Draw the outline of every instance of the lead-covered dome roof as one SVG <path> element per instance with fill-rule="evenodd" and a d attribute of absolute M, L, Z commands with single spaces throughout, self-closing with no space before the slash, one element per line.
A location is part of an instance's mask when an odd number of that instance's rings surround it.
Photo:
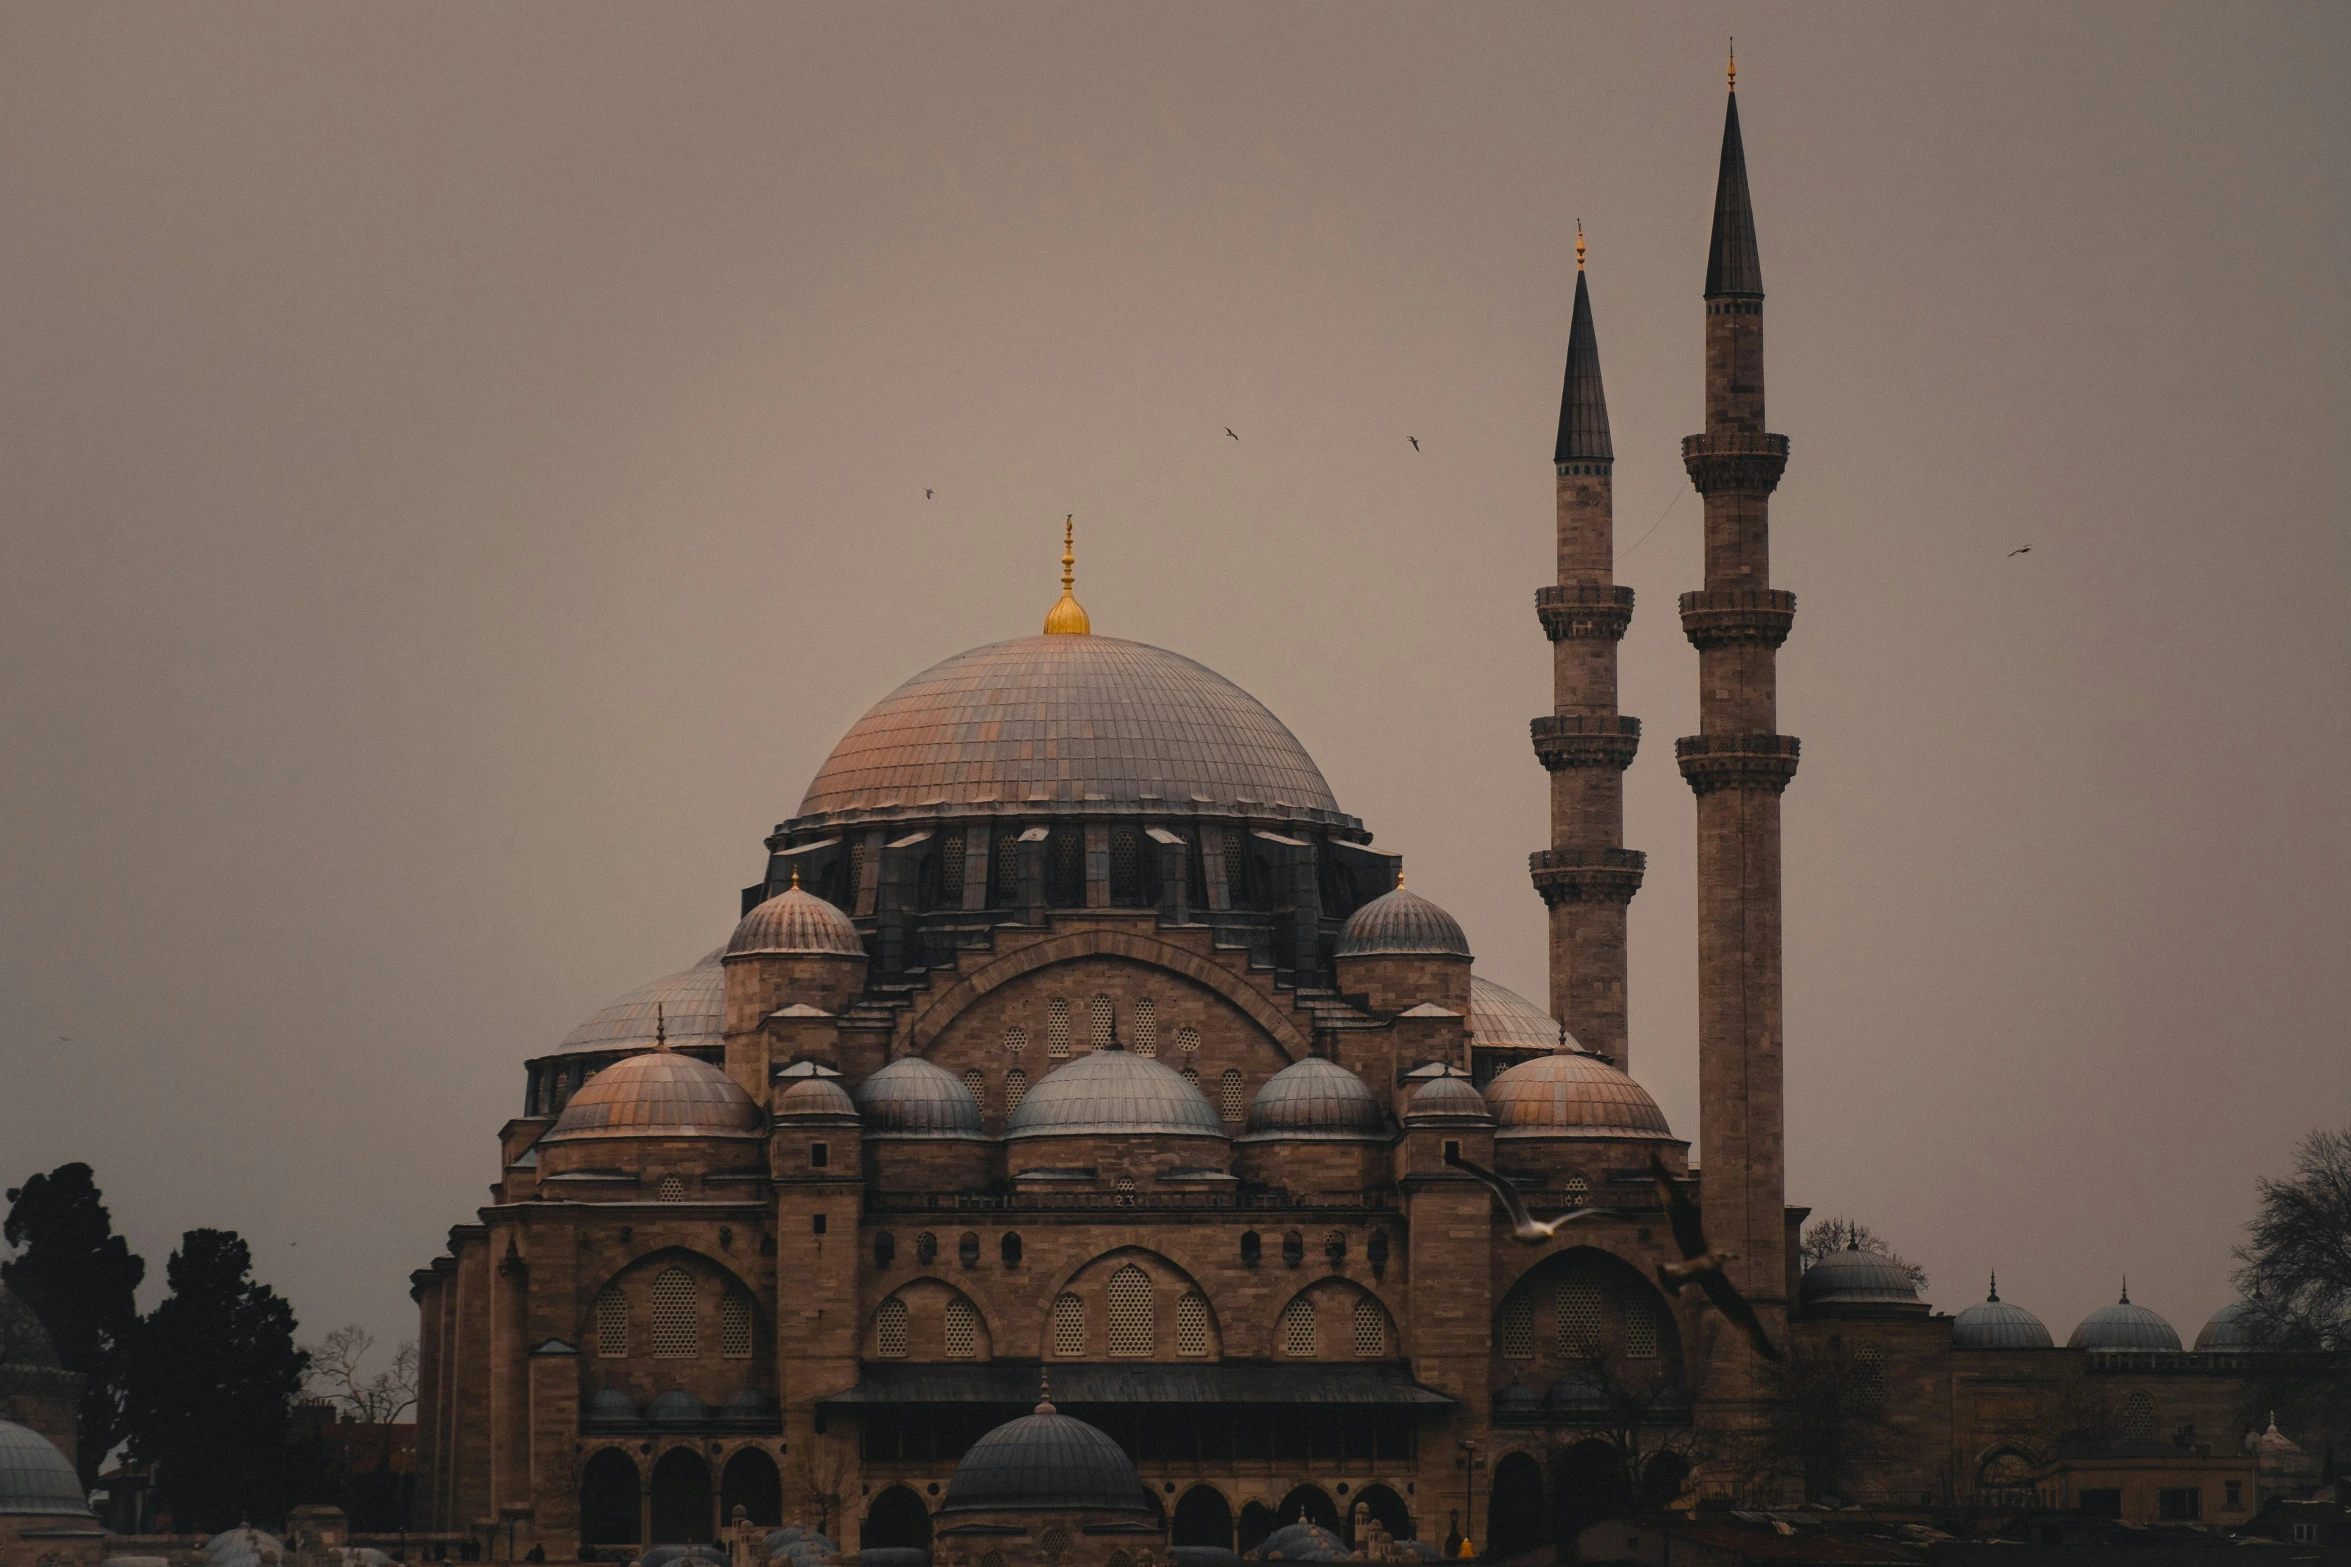
<path fill-rule="evenodd" d="M 657 1016 L 671 1044 L 686 1048 L 724 1048 L 724 948 L 708 954 L 691 967 L 642 984 L 604 1006 L 565 1037 L 557 1050 L 569 1053 L 651 1050 L 657 1042 Z"/>
<path fill-rule="evenodd" d="M 1494 1117 L 1487 1101 L 1467 1077 L 1448 1071 L 1423 1083 L 1415 1092 L 1407 1107 L 1404 1119 L 1409 1125 L 1492 1125 Z"/>
<path fill-rule="evenodd" d="M 2097 1309 L 2084 1318 L 2068 1338 L 2068 1349 L 2144 1351 L 2179 1351 L 2182 1346 L 2175 1329 L 2155 1311 L 2128 1301 L 2127 1286 L 2117 1304 Z"/>
<path fill-rule="evenodd" d="M 868 1136 L 892 1140 L 938 1139 L 966 1140 L 983 1136 L 980 1104 L 960 1079 L 922 1056 L 910 1055 L 898 1058 L 864 1079 L 851 1094 Z"/>
<path fill-rule="evenodd" d="M 1648 1093 L 1605 1059 L 1568 1050 L 1521 1062 L 1496 1076 L 1487 1086 L 1483 1097 L 1496 1118 L 1498 1139 L 1596 1139 L 1619 1138 L 1673 1140 L 1668 1123 Z"/>
<path fill-rule="evenodd" d="M 2263 1351 L 2274 1347 L 2255 1334 L 2259 1320 L 2251 1301 L 2241 1299 L 2221 1307 L 2199 1331 L 2193 1347 L 2198 1351 Z"/>
<path fill-rule="evenodd" d="M 1472 955 L 1464 932 L 1457 920 L 1439 905 L 1401 886 L 1364 904 L 1348 918 L 1337 939 L 1335 954 L 1339 957 L 1394 955 L 1436 955 L 1467 958 Z"/>
<path fill-rule="evenodd" d="M 991 644 L 948 658 L 906 681 L 859 718 L 820 767 L 787 831 L 845 817 L 859 820 L 921 818 L 976 809 L 1214 813 L 1360 827 L 1340 811 L 1320 771 L 1291 732 L 1253 696 L 1191 659 L 1143 644 L 1095 635 L 1040 635 Z"/>
<path fill-rule="evenodd" d="M 1275 1073 L 1258 1092 L 1246 1111 L 1245 1136 L 1255 1138 L 1349 1140 L 1384 1137 L 1387 1117 L 1378 1099 L 1356 1073 L 1325 1057 L 1306 1057 Z"/>
<path fill-rule="evenodd" d="M 866 956 L 859 933 L 848 915 L 831 903 L 802 889 L 796 884 L 758 905 L 740 921 L 724 950 L 727 957 L 755 954 Z"/>
<path fill-rule="evenodd" d="M 2054 1340 L 2041 1320 L 2027 1309 L 1999 1298 L 1994 1280 L 1985 1301 L 1968 1307 L 1953 1319 L 1951 1343 L 1954 1349 L 1989 1350 L 2052 1349 Z"/>
<path fill-rule="evenodd" d="M 1092 1425 L 1058 1413 L 1048 1401 L 1031 1413 L 993 1429 L 972 1445 L 950 1477 L 940 1512 L 1039 1510 L 1148 1512 L 1153 1508 L 1134 1465 L 1111 1437 Z"/>
<path fill-rule="evenodd" d="M 1473 973 L 1470 998 L 1470 1026 L 1476 1047 L 1491 1049 L 1556 1049 L 1562 1041 L 1562 1026 L 1538 1005 L 1517 992 Z"/>
<path fill-rule="evenodd" d="M 1171 1067 L 1114 1046 L 1081 1055 L 1052 1070 L 1031 1087 L 1006 1122 L 1007 1138 L 1111 1133 L 1225 1137 L 1223 1122 L 1203 1094 Z"/>
<path fill-rule="evenodd" d="M 1841 1314 L 1880 1314 L 1921 1315 L 1929 1308 L 1918 1299 L 1917 1289 L 1907 1271 L 1890 1257 L 1849 1244 L 1845 1249 L 1830 1253 L 1803 1271 L 1798 1292 L 1804 1307 Z"/>
<path fill-rule="evenodd" d="M 0 1516 L 44 1515 L 90 1517 L 90 1510 L 74 1466 L 47 1437 L 15 1422 L 0 1420 Z"/>
<path fill-rule="evenodd" d="M 621 1059 L 593 1074 L 570 1099 L 542 1143 L 609 1137 L 757 1137 L 762 1115 L 753 1100 L 721 1068 L 672 1049 L 657 1049 Z"/>

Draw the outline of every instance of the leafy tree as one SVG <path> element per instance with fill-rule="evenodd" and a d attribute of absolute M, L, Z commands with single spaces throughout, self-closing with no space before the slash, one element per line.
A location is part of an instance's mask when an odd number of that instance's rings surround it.
<path fill-rule="evenodd" d="M 125 1434 L 123 1375 L 138 1321 L 135 1294 L 146 1267 L 114 1230 L 88 1164 L 75 1162 L 33 1177 L 5 1194 L 10 1206 L 0 1234 L 19 1253 L 0 1264 L 0 1279 L 38 1318 L 65 1368 L 84 1377 L 77 1410 L 77 1467 L 84 1487 L 94 1486 L 106 1457 Z"/>
<path fill-rule="evenodd" d="M 227 1529 L 242 1517 L 273 1518 L 317 1479 L 299 1474 L 288 1440 L 289 1413 L 303 1386 L 310 1357 L 295 1345 L 295 1317 L 289 1303 L 250 1278 L 250 1249 L 234 1232 L 200 1229 L 187 1232 L 165 1269 L 170 1293 L 145 1320 L 135 1339 L 127 1384 L 132 1456 L 156 1467 L 156 1494 L 181 1529 Z"/>
<path fill-rule="evenodd" d="M 1815 1221 L 1806 1228 L 1801 1244 L 1802 1264 L 1808 1268 L 1830 1255 L 1852 1247 L 1884 1258 L 1904 1272 L 1914 1287 L 1923 1292 L 1928 1282 L 1927 1270 L 1890 1250 L 1890 1245 L 1861 1222 L 1840 1216 L 1829 1216 Z"/>
<path fill-rule="evenodd" d="M 2311 1132 L 2296 1149 L 2294 1174 L 2283 1180 L 2258 1181 L 2259 1209 L 2238 1249 L 2237 1281 L 2250 1300 L 2249 1329 L 2272 1349 L 2250 1362 L 2255 1374 L 2249 1421 L 2274 1407 L 2282 1424 L 2308 1448 L 2313 1436 L 2340 1444 L 2351 1441 L 2351 1129 Z"/>

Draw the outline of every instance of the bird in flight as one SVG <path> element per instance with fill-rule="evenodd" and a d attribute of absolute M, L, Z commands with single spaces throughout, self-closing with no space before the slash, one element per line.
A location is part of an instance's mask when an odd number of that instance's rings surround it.
<path fill-rule="evenodd" d="M 1724 1264 L 1737 1259 L 1737 1253 L 1711 1251 L 1704 1234 L 1699 1212 L 1653 1150 L 1650 1160 L 1653 1181 L 1664 1202 L 1673 1236 L 1684 1257 L 1681 1262 L 1657 1264 L 1659 1281 L 1668 1294 L 1678 1296 L 1684 1283 L 1695 1282 L 1720 1313 L 1743 1333 L 1761 1357 L 1775 1362 L 1782 1358 L 1750 1306 L 1725 1275 Z"/>
<path fill-rule="evenodd" d="M 1573 1209 L 1553 1220 L 1539 1221 L 1533 1219 L 1521 1195 L 1507 1179 L 1453 1152 L 1447 1155 L 1446 1162 L 1460 1168 L 1494 1191 L 1500 1199 L 1512 1223 L 1512 1234 L 1517 1239 L 1530 1244 L 1539 1244 L 1554 1238 L 1563 1227 L 1581 1220 L 1612 1215 L 1612 1210 L 1586 1207 Z"/>
<path fill-rule="evenodd" d="M 2030 552 L 2032 546 L 2025 546 L 2008 552 L 2008 556 L 2012 558 L 2017 555 Z"/>
<path fill-rule="evenodd" d="M 1229 427 L 1225 427 L 1225 432 L 1229 437 L 1237 441 L 1241 438 Z"/>
<path fill-rule="evenodd" d="M 932 489 L 926 488 L 925 493 L 926 501 L 932 498 L 934 493 Z"/>
<path fill-rule="evenodd" d="M 1421 449 L 1420 444 L 1415 436 L 1408 436 L 1408 440 L 1416 452 Z"/>

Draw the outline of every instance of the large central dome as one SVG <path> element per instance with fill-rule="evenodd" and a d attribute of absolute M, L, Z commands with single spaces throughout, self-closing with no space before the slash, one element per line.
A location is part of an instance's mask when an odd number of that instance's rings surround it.
<path fill-rule="evenodd" d="M 1320 770 L 1287 728 L 1251 695 L 1194 661 L 1156 647 L 1097 635 L 1038 635 L 982 646 L 933 665 L 881 700 L 848 731 L 816 774 L 792 826 L 814 826 L 822 818 L 875 819 L 979 810 L 1239 815 L 1360 826 L 1342 814 Z"/>

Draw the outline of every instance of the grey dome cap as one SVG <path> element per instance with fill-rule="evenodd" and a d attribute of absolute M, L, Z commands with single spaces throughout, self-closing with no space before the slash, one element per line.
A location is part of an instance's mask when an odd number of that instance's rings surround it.
<path fill-rule="evenodd" d="M 849 1093 L 834 1079 L 810 1076 L 797 1080 L 776 1101 L 778 1119 L 784 1120 L 857 1118 L 857 1108 Z"/>
<path fill-rule="evenodd" d="M 73 1463 L 45 1436 L 12 1421 L 0 1420 L 0 1516 L 92 1516 Z"/>
<path fill-rule="evenodd" d="M 2259 1321 L 2252 1301 L 2242 1299 L 2220 1307 L 2201 1329 L 2193 1347 L 2198 1351 L 2267 1351 L 2277 1347 L 2258 1335 Z"/>
<path fill-rule="evenodd" d="M 1484 1097 L 1495 1115 L 1499 1139 L 1619 1139 L 1674 1140 L 1668 1123 L 1652 1098 L 1634 1080 L 1601 1057 L 1556 1050 L 1550 1054 L 1526 1060 L 1497 1075 L 1487 1086 Z"/>
<path fill-rule="evenodd" d="M 1092 1425 L 1058 1413 L 1048 1401 L 1032 1413 L 995 1428 L 975 1442 L 951 1474 L 940 1513 L 1009 1510 L 1075 1510 L 1149 1513 L 1155 1510 L 1134 1465 L 1114 1440 Z"/>
<path fill-rule="evenodd" d="M 1409 1101 L 1404 1118 L 1407 1125 L 1446 1125 L 1491 1126 L 1495 1122 L 1490 1106 L 1467 1077 L 1449 1072 L 1426 1081 Z"/>
<path fill-rule="evenodd" d="M 799 954 L 843 956 L 863 959 L 867 955 L 858 932 L 848 915 L 831 903 L 794 885 L 755 907 L 740 920 L 724 952 L 729 957 L 757 954 Z"/>
<path fill-rule="evenodd" d="M 1254 697 L 1198 663 L 1166 650 L 1101 635 L 1038 635 L 991 644 L 951 657 L 911 678 L 859 718 L 819 769 L 786 832 L 811 828 L 831 819 L 909 820 L 979 810 L 1114 812 L 1202 810 L 1357 829 L 1361 823 L 1341 813 L 1322 774 L 1292 733 Z"/>
<path fill-rule="evenodd" d="M 653 1423 L 660 1425 L 697 1425 L 709 1421 L 710 1409 L 698 1395 L 681 1388 L 674 1388 L 656 1396 L 647 1412 Z"/>
<path fill-rule="evenodd" d="M 1845 1250 L 1834 1252 L 1805 1269 L 1799 1282 L 1799 1298 L 1807 1309 L 1842 1308 L 1852 1314 L 1924 1314 L 1927 1309 L 1906 1271 L 1885 1255 L 1849 1245 Z"/>
<path fill-rule="evenodd" d="M 1203 1094 L 1174 1069 L 1116 1047 L 1086 1053 L 1055 1068 L 1031 1086 L 1006 1123 L 1007 1139 L 1101 1133 L 1113 1133 L 1227 1137 L 1220 1117 Z"/>
<path fill-rule="evenodd" d="M 1470 989 L 1470 1029 L 1477 1048 L 1554 1050 L 1560 1045 L 1563 1032 L 1561 1024 L 1530 999 L 1493 981 L 1473 974 Z"/>
<path fill-rule="evenodd" d="M 1306 1057 L 1271 1076 L 1247 1107 L 1244 1139 L 1353 1140 L 1386 1138 L 1386 1115 L 1376 1096 L 1356 1073 L 1325 1057 Z"/>
<path fill-rule="evenodd" d="M 869 1137 L 886 1140 L 941 1139 L 979 1139 L 984 1136 L 980 1105 L 960 1079 L 922 1056 L 909 1055 L 898 1058 L 863 1080 L 851 1094 Z"/>
<path fill-rule="evenodd" d="M 2182 1347 L 2175 1329 L 2155 1311 L 2129 1302 L 2126 1286 L 2117 1304 L 2092 1311 L 2074 1330 L 2067 1342 L 2068 1349 L 2176 1352 Z"/>
<path fill-rule="evenodd" d="M 722 1048 L 724 1043 L 724 979 L 721 950 L 711 952 L 689 968 L 643 984 L 607 1004 L 567 1035 L 557 1048 L 562 1053 L 650 1050 L 657 1044 L 657 1011 L 670 1044 L 683 1048 Z"/>
<path fill-rule="evenodd" d="M 1985 1301 L 1968 1307 L 1953 1319 L 1951 1342 L 1953 1349 L 1985 1350 L 2052 1349 L 2054 1340 L 2039 1318 L 2025 1308 L 1998 1298 L 1995 1279 Z"/>
<path fill-rule="evenodd" d="M 619 1060 L 594 1073 L 570 1099 L 552 1129 L 540 1140 L 544 1144 L 587 1138 L 634 1137 L 757 1137 L 762 1117 L 753 1100 L 720 1067 L 671 1049 L 657 1049 Z"/>
<path fill-rule="evenodd" d="M 1446 910 L 1420 895 L 1401 886 L 1362 905 L 1348 918 L 1336 942 L 1335 955 L 1339 958 L 1384 955 L 1437 955 L 1468 958 L 1472 955 L 1463 928 Z"/>

